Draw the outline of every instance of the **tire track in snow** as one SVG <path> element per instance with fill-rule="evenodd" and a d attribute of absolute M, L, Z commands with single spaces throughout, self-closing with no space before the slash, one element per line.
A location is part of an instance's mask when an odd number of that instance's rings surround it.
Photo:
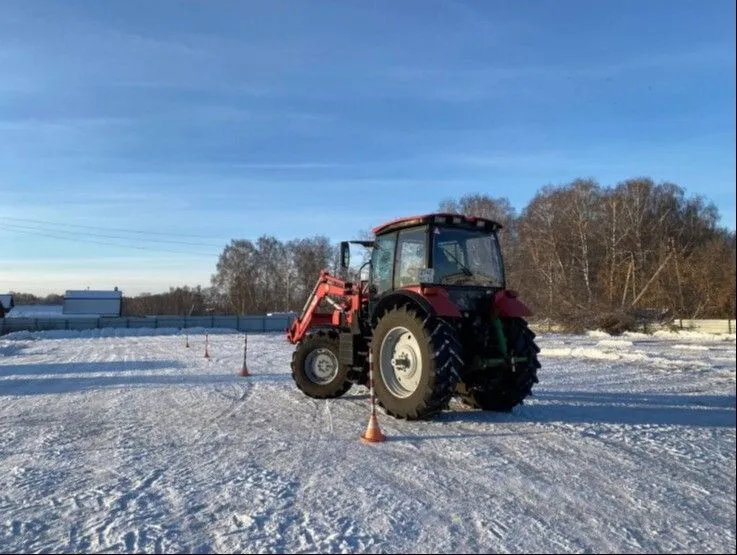
<path fill-rule="evenodd" d="M 151 432 L 149 445 L 156 445 L 159 438 L 165 437 L 147 424 L 155 417 L 147 413 L 124 420 L 119 419 L 117 413 L 128 414 L 124 408 L 128 401 L 145 390 L 133 390 L 124 382 L 124 386 L 95 390 L 95 396 L 105 404 L 81 402 L 88 398 L 85 390 L 76 391 L 63 406 L 58 418 L 39 419 L 38 424 L 44 451 L 53 459 L 70 460 L 69 455 L 82 441 L 87 443 L 84 456 L 90 469 L 99 468 L 100 452 L 112 454 L 104 458 L 109 478 L 93 490 L 89 490 L 85 480 L 64 481 L 62 489 L 57 488 L 52 500 L 57 499 L 53 506 L 60 510 L 69 524 L 66 536 L 71 551 L 87 551 L 96 547 L 103 550 L 126 550 L 135 545 L 138 551 L 151 550 L 162 551 L 166 532 L 146 524 L 136 525 L 135 514 L 128 514 L 123 509 L 127 505 L 130 512 L 138 505 L 146 513 L 146 503 L 161 506 L 160 493 L 154 491 L 161 479 L 149 480 L 146 472 L 163 473 L 166 462 L 159 457 L 156 449 L 145 450 L 141 457 L 142 446 L 137 436 L 148 427 Z M 121 342 L 114 338 L 81 341 L 70 339 L 61 357 L 55 356 L 52 348 L 41 363 L 66 364 L 74 375 L 75 363 L 93 364 L 102 361 L 116 363 L 105 368 L 103 375 L 129 375 L 131 360 L 172 359 L 169 349 L 152 349 L 137 342 Z M 41 491 L 52 486 L 48 473 L 25 473 L 24 488 Z M 139 494 L 125 502 L 127 492 L 134 491 L 140 481 Z M 95 382 L 94 373 L 84 373 L 84 382 Z M 99 434 L 100 443 L 96 446 L 90 440 Z M 98 523 L 100 512 L 107 515 L 102 523 Z M 19 521 L 19 530 L 28 528 L 23 521 Z M 169 390 L 162 390 L 164 399 L 169 395 Z M 45 519 L 56 523 L 58 517 Z M 154 414 L 158 413 L 159 405 L 155 405 Z M 66 377 L 55 379 L 61 382 L 71 376 Z M 162 451 L 171 450 L 171 444 Z M 85 410 L 87 404 L 93 412 Z M 115 467 L 124 471 L 116 473 Z"/>
<path fill-rule="evenodd" d="M 420 545 L 431 542 L 441 551 L 490 552 L 502 551 L 516 538 L 528 535 L 531 528 L 536 528 L 539 534 L 565 551 L 574 550 L 570 541 L 547 522 L 538 509 L 545 501 L 531 486 L 525 487 L 525 498 L 514 497 L 515 485 L 523 483 L 528 473 L 539 474 L 540 470 L 523 460 L 509 456 L 499 445 L 513 440 L 513 434 L 507 432 L 486 434 L 489 438 L 487 447 L 481 450 L 473 447 L 478 441 L 463 436 L 434 438 L 430 435 L 411 435 L 394 432 L 393 436 L 398 438 L 396 447 L 387 442 L 387 448 L 393 447 L 398 453 L 407 452 L 414 453 L 415 462 L 408 472 L 395 474 L 394 469 L 379 464 L 372 468 L 375 483 L 391 482 L 403 484 L 402 490 L 409 496 L 413 496 L 419 505 L 414 512 L 411 508 L 399 509 L 405 513 L 422 512 L 423 525 L 414 529 L 416 536 L 413 543 Z M 496 484 L 493 480 L 501 473 L 506 477 L 504 482 Z M 470 435 L 478 436 L 477 427 Z M 524 513 L 523 520 L 514 513 Z M 458 512 L 448 510 L 454 506 Z M 401 458 L 408 458 L 413 455 L 407 454 Z M 509 511 L 511 504 L 516 511 Z"/>
<path fill-rule="evenodd" d="M 708 447 L 714 433 L 720 436 L 732 433 L 726 430 L 705 431 L 697 428 L 691 433 L 680 429 L 676 434 L 673 426 L 655 425 L 569 425 L 547 422 L 536 422 L 533 413 L 546 410 L 544 405 L 524 407 L 510 417 L 521 425 L 532 424 L 540 428 L 553 431 L 560 440 L 548 443 L 547 451 L 530 450 L 524 458 L 533 461 L 558 460 L 556 472 L 566 476 L 579 476 L 584 469 L 589 473 L 580 480 L 597 486 L 587 497 L 588 506 L 610 506 L 610 515 L 603 514 L 600 520 L 604 522 L 618 514 L 629 515 L 634 507 L 636 515 L 657 514 L 683 522 L 700 521 L 705 505 L 713 505 L 714 514 L 734 515 L 735 510 L 706 498 L 703 491 L 697 492 L 698 499 L 683 490 L 704 481 L 705 472 L 713 474 L 710 480 L 719 483 L 724 480 L 723 469 L 727 468 L 729 455 L 725 455 L 725 466 L 721 465 L 711 451 L 710 458 L 703 459 L 697 454 Z M 624 535 L 612 530 L 611 535 L 623 537 L 635 550 L 649 538 L 637 537 L 638 520 L 631 520 L 623 530 Z M 694 549 L 696 545 L 687 534 L 682 539 L 674 539 L 673 549 Z M 671 435 L 678 438 L 677 445 L 691 445 L 674 459 L 669 446 Z M 674 523 L 660 522 L 658 534 L 665 535 Z M 611 427 L 618 433 L 613 440 L 605 436 Z M 641 471 L 645 469 L 658 468 L 656 475 Z M 586 518 L 586 503 L 582 508 L 582 518 Z M 603 499 L 600 503 L 593 502 L 592 498 Z M 623 516 L 619 522 L 628 522 Z M 709 466 L 703 466 L 708 459 Z M 654 431 L 658 436 L 651 437 Z"/>
<path fill-rule="evenodd" d="M 729 454 L 715 458 L 710 443 L 713 433 L 695 429 L 692 433 L 682 430 L 676 434 L 672 426 L 650 425 L 634 425 L 618 426 L 615 438 L 605 437 L 602 433 L 575 426 L 545 422 L 537 425 L 557 431 L 562 439 L 556 447 L 559 454 L 549 453 L 561 461 L 562 473 L 574 477 L 584 468 L 590 472 L 583 480 L 598 486 L 591 496 L 605 499 L 604 504 L 620 502 L 621 522 L 625 522 L 624 516 L 634 508 L 639 515 L 656 514 L 662 517 L 650 526 L 658 526 L 657 534 L 665 534 L 679 522 L 686 527 L 702 520 L 705 507 L 711 507 L 711 513 L 725 516 L 707 524 L 706 528 L 720 529 L 720 521 L 729 530 L 729 519 L 734 520 L 735 509 L 720 497 L 716 497 L 698 485 L 709 475 L 712 483 L 723 483 L 728 477 L 724 470 L 734 464 Z M 704 540 L 694 540 L 692 532 L 674 540 L 666 549 L 712 550 Z M 619 532 L 611 531 L 624 539 L 637 537 L 637 521 L 632 521 Z M 678 456 L 674 454 L 669 446 L 670 436 L 679 437 L 677 444 Z M 640 538 L 631 542 L 632 547 L 638 549 L 647 538 Z M 703 458 L 698 454 L 702 451 L 710 453 L 710 458 Z M 602 515 L 602 520 L 607 521 L 607 515 Z M 731 433 L 723 429 L 722 435 Z M 688 445 L 690 449 L 683 451 L 683 447 Z M 658 469 L 654 475 L 650 469 Z M 658 433 L 654 439 L 651 432 Z"/>
<path fill-rule="evenodd" d="M 253 388 L 253 383 L 241 385 L 242 391 L 241 395 L 230 403 L 226 408 L 222 410 L 212 417 L 199 429 L 194 438 L 188 445 L 197 445 L 202 443 L 206 440 L 211 440 L 219 433 L 223 433 L 219 423 L 224 419 L 234 417 L 237 412 L 243 407 Z"/>
<path fill-rule="evenodd" d="M 130 552 L 136 547 L 145 548 L 147 541 L 147 534 L 144 527 L 131 531 L 126 525 L 121 529 L 116 525 L 120 522 L 140 520 L 140 510 L 145 508 L 145 500 L 156 497 L 151 491 L 154 483 L 162 477 L 164 470 L 156 469 L 141 480 L 134 482 L 130 488 L 118 493 L 116 498 L 108 508 L 105 516 L 101 521 L 91 523 L 87 526 L 85 531 L 94 531 L 97 539 L 97 545 L 106 550 L 123 545 Z"/>
<path fill-rule="evenodd" d="M 214 360 L 203 364 L 199 357 L 191 351 L 182 351 L 179 355 L 179 360 L 184 360 L 186 367 L 182 372 L 186 375 L 203 375 L 202 385 L 166 388 L 157 394 L 156 404 L 149 418 L 154 418 L 160 413 L 165 423 L 172 425 L 170 414 L 179 414 L 180 418 L 174 417 L 180 428 L 159 431 L 154 429 L 147 442 L 151 446 L 147 451 L 146 467 L 165 467 L 166 475 L 162 477 L 161 486 L 168 488 L 166 504 L 169 508 L 166 512 L 172 516 L 162 526 L 114 527 L 109 535 L 108 545 L 118 538 L 116 545 L 129 548 L 133 545 L 147 544 L 155 550 L 209 551 L 208 544 L 196 543 L 208 525 L 202 520 L 210 515 L 188 493 L 190 477 L 201 475 L 202 471 L 211 472 L 212 457 L 203 457 L 204 442 L 217 434 L 221 423 L 238 410 L 251 390 L 251 384 L 233 384 L 240 392 L 236 397 L 207 381 L 206 376 L 219 368 Z M 167 438 L 167 431 L 176 431 L 179 439 L 171 438 L 177 446 L 178 455 L 175 459 L 161 460 L 158 455 L 161 450 L 155 447 Z M 227 399 L 232 400 L 227 407 L 220 409 L 202 425 L 199 415 L 203 408 L 218 407 L 216 399 Z M 161 356 L 172 357 L 169 348 L 158 349 Z M 219 442 L 212 442 L 212 448 L 220 447 Z M 123 521 L 131 518 L 122 514 Z M 197 491 L 196 481 L 193 490 Z"/>
<path fill-rule="evenodd" d="M 156 487 L 162 479 L 166 465 L 158 448 L 162 435 L 154 424 L 161 405 L 154 405 L 154 411 L 121 421 L 117 416 L 118 407 L 124 407 L 132 397 L 138 396 L 142 390 L 136 390 L 134 381 L 123 381 L 124 387 L 107 388 L 104 393 L 106 400 L 105 414 L 110 416 L 111 428 L 102 437 L 112 439 L 112 443 L 98 448 L 87 450 L 89 465 L 94 468 L 103 451 L 111 452 L 113 456 L 105 457 L 113 464 L 107 468 L 108 480 L 94 491 L 95 515 L 76 524 L 77 549 L 89 550 L 142 552 L 146 551 L 163 552 L 163 533 L 159 526 L 150 524 L 146 517 L 154 510 L 153 518 L 164 502 L 164 492 Z M 91 362 L 100 361 L 119 363 L 119 370 L 111 370 L 114 376 L 119 371 L 127 378 L 135 368 L 130 366 L 134 361 L 164 359 L 142 345 L 140 341 L 122 342 L 116 338 L 100 338 L 94 353 L 89 353 L 88 358 Z M 135 438 L 141 435 L 142 429 L 147 431 L 148 449 Z"/>
<path fill-rule="evenodd" d="M 38 412 L 44 415 L 41 419 L 17 422 L 14 429 L 34 438 L 33 457 L 24 457 L 26 462 L 13 488 L 27 493 L 26 498 L 32 501 L 38 492 L 53 491 L 54 495 L 48 497 L 48 503 L 44 503 L 34 511 L 45 522 L 53 523 L 57 521 L 59 514 L 68 515 L 72 511 L 78 512 L 84 508 L 83 502 L 87 481 L 85 476 L 72 476 L 68 469 L 69 456 L 65 456 L 63 445 L 70 446 L 70 450 L 81 441 L 90 441 L 95 436 L 86 432 L 87 422 L 95 418 L 93 414 L 81 421 L 76 418 L 89 396 L 85 390 L 68 389 L 69 394 L 64 393 L 65 403 Z M 70 339 L 62 353 L 55 342 L 49 345 L 46 356 L 34 357 L 35 362 L 45 368 L 46 372 L 37 374 L 30 382 L 29 389 L 34 383 L 43 384 L 49 383 L 63 385 L 71 378 L 66 374 L 74 374 L 76 363 L 94 361 L 102 358 L 95 355 L 95 346 Z M 35 543 L 24 542 L 25 549 L 45 549 L 47 527 L 37 532 Z M 86 547 L 84 540 L 79 538 L 79 527 L 72 523 L 68 529 L 68 537 L 77 543 L 77 547 L 69 546 L 73 550 Z M 53 375 L 60 366 L 66 371 L 62 376 Z M 35 399 L 33 393 L 28 393 L 24 405 Z M 22 453 L 14 452 L 9 455 L 16 458 L 23 457 Z M 40 349 L 50 342 L 39 342 Z M 66 392 L 67 388 L 61 386 L 60 391 Z M 49 388 L 45 386 L 41 391 L 45 393 Z M 44 396 L 37 400 L 53 397 Z M 33 519 L 26 521 L 32 523 Z"/>
<path fill-rule="evenodd" d="M 169 396 L 168 401 L 183 413 L 190 411 L 192 406 L 201 405 L 203 399 L 211 397 L 213 394 L 228 401 L 228 405 L 205 419 L 204 423 L 197 422 L 189 433 L 190 437 L 185 440 L 186 445 L 199 445 L 218 436 L 222 431 L 220 425 L 221 421 L 234 417 L 245 404 L 253 389 L 253 383 L 249 381 L 237 381 L 236 372 L 232 373 L 232 382 L 224 381 L 227 387 L 220 387 L 215 383 L 207 383 L 207 376 L 226 376 L 216 372 L 229 358 L 214 357 L 204 362 L 194 347 L 184 348 L 183 355 L 186 375 L 201 376 L 203 380 L 202 386 L 192 387 L 187 387 L 183 396 L 179 394 Z M 173 349 L 161 342 L 155 342 L 161 355 L 171 356 Z M 181 338 L 175 338 L 176 343 L 180 344 Z"/>
<path fill-rule="evenodd" d="M 631 458 L 621 461 L 621 454 L 614 450 L 590 445 L 588 439 L 566 428 L 542 429 L 525 419 L 513 417 L 511 421 L 492 425 L 502 433 L 485 433 L 493 440 L 488 455 L 472 451 L 466 471 L 456 457 L 451 457 L 454 443 L 464 445 L 464 437 L 445 441 L 421 436 L 401 438 L 411 444 L 414 440 L 431 442 L 438 447 L 429 450 L 433 463 L 429 466 L 422 466 L 419 476 L 436 475 L 439 481 L 444 476 L 452 476 L 444 485 L 448 490 L 483 491 L 489 487 L 483 472 L 485 465 L 479 466 L 479 459 L 493 457 L 502 461 L 507 473 L 512 469 L 520 470 L 520 482 L 527 476 L 533 477 L 536 490 L 528 493 L 529 499 L 514 502 L 525 506 L 526 522 L 520 522 L 516 533 L 523 533 L 525 529 L 533 527 L 548 540 L 566 551 L 583 549 L 582 545 L 587 545 L 589 535 L 582 528 L 577 544 L 555 533 L 556 523 L 562 516 L 539 511 L 539 507 L 549 506 L 546 497 L 550 490 L 559 490 L 563 496 L 558 504 L 568 510 L 580 505 L 568 520 L 591 521 L 585 501 L 591 503 L 591 499 L 581 500 L 566 497 L 567 483 L 547 476 L 545 461 L 561 459 L 560 468 L 555 468 L 556 473 L 565 476 L 576 476 L 582 466 L 590 472 L 582 481 L 598 485 L 596 496 L 604 500 L 619 498 L 621 507 L 626 513 L 631 499 L 622 496 L 620 477 L 610 475 L 611 470 L 620 467 L 625 484 L 631 473 L 636 473 L 638 451 L 634 448 Z M 529 442 L 521 452 L 513 435 L 527 433 L 522 430 L 509 432 L 509 427 L 523 425 L 530 434 L 552 436 L 540 441 Z M 635 549 L 648 539 L 637 538 L 637 524 L 634 520 L 629 528 L 624 528 L 623 535 L 616 531 L 610 531 L 610 536 L 620 536 Z M 486 522 L 489 532 L 498 537 L 504 534 L 505 511 L 501 511 L 501 518 L 489 520 L 488 515 L 478 516 L 480 522 Z M 484 424 L 453 424 L 453 431 L 471 437 L 478 434 L 481 428 L 489 429 Z M 646 514 L 654 508 L 646 497 L 639 502 L 635 496 L 635 505 L 641 513 Z M 387 448 L 391 444 L 393 420 L 382 418 L 390 439 Z M 420 491 L 428 485 L 422 480 L 413 484 L 408 480 L 413 491 Z M 440 512 L 436 530 L 447 529 Z M 469 506 L 469 515 L 478 514 L 478 506 Z M 582 447 L 587 454 L 582 462 L 580 454 Z M 559 444 L 568 446 L 563 450 L 555 446 Z M 604 501 L 603 506 L 610 506 L 612 502 Z M 387 481 L 392 476 L 391 472 L 386 475 Z M 470 543 L 467 549 L 476 550 Z M 410 425 L 396 425 L 406 429 Z M 451 460 L 450 467 L 444 459 Z M 455 479 L 460 473 L 462 480 Z M 498 494 L 504 495 L 503 487 Z M 434 426 L 430 422 L 424 426 Z M 604 514 L 603 521 L 609 516 Z"/>
<path fill-rule="evenodd" d="M 239 508 L 232 516 L 232 525 L 215 540 L 215 549 L 220 552 L 231 551 L 241 545 L 236 541 L 247 533 L 249 549 L 276 551 L 334 551 L 335 547 L 324 533 L 315 529 L 313 513 L 322 511 L 323 507 L 312 505 L 306 508 L 299 502 L 304 498 L 305 490 L 311 487 L 313 474 L 326 472 L 325 463 L 319 451 L 320 447 L 333 438 L 334 431 L 329 401 L 302 398 L 301 408 L 310 407 L 294 417 L 297 428 L 292 435 L 300 438 L 296 440 L 278 436 L 278 441 L 286 455 L 276 466 L 270 461 L 250 457 L 247 471 L 254 488 L 259 491 L 267 477 L 271 482 L 280 484 L 278 491 L 272 493 L 272 509 L 265 512 L 257 507 L 245 513 Z M 354 534 L 356 527 L 354 520 L 344 518 L 340 524 L 348 535 Z M 254 452 L 258 453 L 258 448 L 254 445 Z"/>

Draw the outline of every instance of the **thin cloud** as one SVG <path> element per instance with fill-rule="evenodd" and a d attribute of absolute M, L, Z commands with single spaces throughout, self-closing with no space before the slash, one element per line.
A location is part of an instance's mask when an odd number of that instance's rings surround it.
<path fill-rule="evenodd" d="M 120 117 L 51 117 L 47 118 L 33 117 L 24 117 L 20 118 L 6 118 L 0 121 L 0 132 L 17 132 L 38 134 L 49 133 L 75 133 L 97 131 L 109 131 L 110 127 L 130 126 L 134 122 L 134 118 Z"/>
<path fill-rule="evenodd" d="M 548 80 L 561 81 L 575 79 L 610 78 L 621 77 L 630 73 L 644 71 L 669 71 L 675 69 L 684 72 L 709 66 L 734 66 L 735 61 L 734 48 L 722 43 L 712 43 L 679 52 L 672 51 L 636 56 L 616 62 L 609 61 L 593 64 L 535 64 L 508 66 L 500 65 L 465 67 L 394 65 L 385 70 L 386 77 L 396 82 L 406 94 L 412 93 L 425 98 L 461 102 L 506 97 L 511 94 L 518 95 L 522 92 L 530 92 L 540 89 L 531 87 L 529 83 L 538 80 Z"/>

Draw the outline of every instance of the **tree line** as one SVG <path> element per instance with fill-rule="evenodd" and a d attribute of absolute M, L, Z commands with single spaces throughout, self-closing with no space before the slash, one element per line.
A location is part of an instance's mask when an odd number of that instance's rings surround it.
<path fill-rule="evenodd" d="M 209 287 L 171 288 L 169 292 L 154 295 L 148 294 L 123 299 L 123 315 L 213 315 L 258 314 L 299 311 L 314 287 L 317 277 L 323 268 L 335 273 L 339 265 L 339 247 L 323 235 L 283 242 L 272 236 L 264 235 L 254 241 L 243 239 L 234 239 L 225 247 L 220 255 Z"/>
<path fill-rule="evenodd" d="M 687 196 L 683 188 L 673 183 L 656 183 L 650 178 L 635 178 L 605 188 L 592 179 L 578 179 L 564 185 L 543 187 L 519 213 L 506 197 L 478 193 L 442 201 L 437 208 L 441 211 L 491 218 L 505 226 L 500 233 L 509 287 L 516 289 L 534 309 L 538 317 L 582 327 L 597 325 L 603 316 L 710 318 L 735 317 L 735 233 L 720 227 L 718 209 L 700 196 Z M 255 242 L 234 239 L 221 253 L 212 282 L 220 307 L 237 313 L 300 310 L 323 267 L 335 272 L 338 262 L 338 248 L 323 236 L 283 243 L 266 235 Z"/>
<path fill-rule="evenodd" d="M 673 183 L 655 183 L 648 177 L 627 180 L 606 188 L 591 179 L 578 179 L 562 186 L 547 186 L 540 190 L 521 212 L 517 213 L 506 198 L 483 195 L 471 195 L 441 203 L 442 210 L 494 218 L 505 226 L 501 234 L 507 269 L 508 285 L 519 291 L 523 298 L 533 306 L 539 316 L 558 322 L 587 327 L 600 323 L 602 317 L 639 318 L 667 316 L 686 318 L 734 318 L 736 273 L 735 233 L 719 226 L 718 209 L 700 196 L 687 196 L 683 188 Z"/>
<path fill-rule="evenodd" d="M 500 235 L 505 262 L 508 288 L 514 288 L 535 311 L 536 317 L 581 328 L 601 325 L 602 318 L 626 319 L 649 315 L 688 318 L 735 318 L 736 234 L 719 226 L 718 208 L 700 196 L 687 196 L 683 188 L 673 183 L 656 183 L 650 178 L 634 178 L 606 187 L 591 179 L 577 179 L 567 184 L 543 187 L 519 213 L 506 197 L 480 193 L 440 201 L 438 210 L 494 219 L 503 225 Z M 255 314 L 301 311 L 321 269 L 338 272 L 340 246 L 321 235 L 284 242 L 266 234 L 256 240 L 234 239 L 222 250 L 208 287 L 178 287 L 161 294 L 144 294 L 123 299 L 123 315 L 178 315 Z M 33 296 L 16 293 L 16 304 L 31 304 Z M 358 232 L 354 238 L 366 238 L 367 232 Z"/>

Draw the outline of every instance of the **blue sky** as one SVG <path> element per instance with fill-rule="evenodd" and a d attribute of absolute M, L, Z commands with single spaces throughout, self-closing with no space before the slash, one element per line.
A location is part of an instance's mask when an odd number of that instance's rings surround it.
<path fill-rule="evenodd" d="M 591 176 L 605 186 L 640 175 L 679 183 L 691 194 L 702 194 L 719 206 L 724 226 L 735 229 L 735 2 L 725 0 L 588 2 L 418 0 L 397 2 L 99 1 L 32 2 L 4 0 L 0 6 L 0 195 L 0 289 L 42 293 L 78 288 L 121 288 L 126 295 L 167 290 L 170 285 L 208 285 L 219 253 L 229 240 L 270 234 L 286 239 L 324 233 L 336 241 L 395 217 L 435 210 L 441 200 L 476 192 L 505 196 L 520 210 L 543 185 Z"/>

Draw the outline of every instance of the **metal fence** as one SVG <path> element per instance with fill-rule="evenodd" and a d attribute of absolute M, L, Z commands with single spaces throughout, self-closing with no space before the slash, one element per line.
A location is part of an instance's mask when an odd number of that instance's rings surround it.
<path fill-rule="evenodd" d="M 0 335 L 18 331 L 75 330 L 114 328 L 162 329 L 211 328 L 230 329 L 248 333 L 265 332 L 279 332 L 286 331 L 295 318 L 289 315 L 244 315 L 242 316 L 202 316 L 194 317 L 172 316 L 130 317 L 112 318 L 108 317 L 90 318 L 85 317 L 65 318 L 50 317 L 28 318 L 0 318 Z M 736 320 L 682 319 L 675 319 L 667 326 L 647 326 L 647 332 L 671 327 L 708 333 L 736 333 Z M 555 327 L 538 323 L 530 325 L 536 332 L 555 331 Z"/>
<path fill-rule="evenodd" d="M 52 317 L 26 318 L 0 318 L 0 335 L 18 331 L 75 330 L 103 329 L 108 328 L 168 329 L 201 328 L 220 328 L 252 333 L 259 332 L 279 332 L 286 331 L 295 318 L 287 315 L 244 315 L 242 316 L 204 316 L 194 317 L 172 316 L 130 317 L 98 317 L 56 318 Z"/>

